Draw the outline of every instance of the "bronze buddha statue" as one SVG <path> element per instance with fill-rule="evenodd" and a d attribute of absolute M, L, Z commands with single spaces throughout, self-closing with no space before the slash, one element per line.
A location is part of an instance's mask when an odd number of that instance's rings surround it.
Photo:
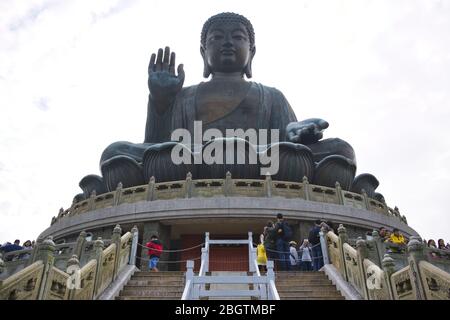
<path fill-rule="evenodd" d="M 315 118 L 299 121 L 284 95 L 277 89 L 246 80 L 252 78 L 252 61 L 256 51 L 253 26 L 247 18 L 234 13 L 222 13 L 211 17 L 205 22 L 201 35 L 200 51 L 204 62 L 203 76 L 211 80 L 189 87 L 183 87 L 185 75 L 182 63 L 176 68 L 175 55 L 167 46 L 151 56 L 148 72 L 149 101 L 144 143 L 116 142 L 106 148 L 101 157 L 100 166 L 103 177 L 90 175 L 80 183 L 86 197 L 94 189 L 113 191 L 120 181 L 124 188 L 148 183 L 149 178 L 154 176 L 157 182 L 184 179 L 188 171 L 192 172 L 193 178 L 223 178 L 226 171 L 231 171 L 233 177 L 253 179 L 264 178 L 252 165 L 218 165 L 211 167 L 204 165 L 177 165 L 170 162 L 170 152 L 178 142 L 170 140 L 173 130 L 183 128 L 194 134 L 194 121 L 201 121 L 203 131 L 213 128 L 225 134 L 228 129 L 279 129 L 279 141 L 263 145 L 249 146 L 257 153 L 267 153 L 275 143 L 279 150 L 279 170 L 272 179 L 300 182 L 304 175 L 313 183 L 333 187 L 337 180 L 346 191 L 353 187 L 356 169 L 356 161 L 353 149 L 347 142 L 337 138 L 323 139 L 323 131 L 329 126 L 325 120 Z M 378 182 L 372 175 L 359 178 L 355 188 L 375 190 Z M 188 152 L 195 153 L 194 148 L 186 147 Z"/>

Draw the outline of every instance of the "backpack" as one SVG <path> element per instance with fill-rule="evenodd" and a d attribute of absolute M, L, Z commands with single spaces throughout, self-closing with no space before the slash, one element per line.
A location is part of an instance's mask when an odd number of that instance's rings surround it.
<path fill-rule="evenodd" d="M 282 227 L 283 233 L 283 237 L 282 235 L 284 241 L 290 241 L 292 239 L 293 233 L 292 229 L 287 222 L 283 222 Z"/>

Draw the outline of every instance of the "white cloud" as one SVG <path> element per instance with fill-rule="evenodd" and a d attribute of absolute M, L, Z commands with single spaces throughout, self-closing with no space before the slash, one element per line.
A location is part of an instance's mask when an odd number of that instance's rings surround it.
<path fill-rule="evenodd" d="M 397 205 L 413 227 L 426 238 L 450 238 L 446 200 L 450 176 L 449 156 L 450 78 L 450 3 L 443 1 L 303 1 L 275 3 L 271 1 L 173 1 L 169 4 L 165 1 L 5 1 L 0 2 L 0 216 L 0 241 L 34 238 L 47 227 L 60 206 L 67 207 L 78 190 L 78 181 L 86 174 L 97 173 L 100 154 L 109 143 L 119 140 L 143 141 L 147 101 L 146 70 L 151 53 L 168 44 L 176 51 L 178 62 L 185 64 L 187 86 L 202 81 L 202 63 L 199 52 L 199 40 L 202 24 L 210 15 L 223 11 L 239 12 L 250 18 L 255 27 L 257 52 L 253 66 L 254 80 L 281 89 L 300 118 L 323 117 L 331 123 L 325 137 L 342 137 L 354 146 L 358 160 L 358 172 L 373 172 L 380 180 L 380 189 L 392 207 Z"/>

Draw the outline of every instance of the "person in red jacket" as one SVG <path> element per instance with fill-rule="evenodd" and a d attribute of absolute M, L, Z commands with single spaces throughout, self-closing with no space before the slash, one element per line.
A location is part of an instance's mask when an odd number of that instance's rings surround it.
<path fill-rule="evenodd" d="M 163 251 L 163 247 L 161 243 L 156 235 L 152 235 L 151 240 L 151 241 L 146 244 L 146 246 L 149 250 L 148 251 L 148 255 L 150 259 L 149 262 L 149 269 L 154 271 L 157 272 L 159 271 L 157 267 L 158 262 L 161 255 Z"/>

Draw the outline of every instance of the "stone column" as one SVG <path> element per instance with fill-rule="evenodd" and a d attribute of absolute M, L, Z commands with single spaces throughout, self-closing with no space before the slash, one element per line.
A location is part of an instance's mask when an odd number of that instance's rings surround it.
<path fill-rule="evenodd" d="M 324 264 L 325 265 L 330 263 L 328 252 L 328 248 L 327 244 L 326 235 L 327 232 L 325 228 L 323 226 L 319 234 L 320 236 L 320 243 L 322 251 L 323 258 Z"/>
<path fill-rule="evenodd" d="M 4 272 L 5 268 L 5 265 L 3 260 L 2 259 L 2 255 L 0 252 L 0 275 Z"/>
<path fill-rule="evenodd" d="M 358 266 L 359 264 L 358 270 L 360 275 L 360 279 L 365 299 L 367 300 L 369 299 L 368 290 L 366 283 L 366 278 L 365 274 L 364 261 L 368 256 L 368 250 L 366 241 L 361 238 L 363 237 L 358 237 L 356 244 L 357 253 L 358 261 Z"/>
<path fill-rule="evenodd" d="M 336 180 L 335 187 L 336 191 L 339 204 L 343 205 L 344 203 L 344 199 L 342 191 L 342 188 L 339 182 L 337 181 Z"/>
<path fill-rule="evenodd" d="M 310 187 L 308 179 L 305 175 L 302 180 L 303 188 L 304 188 L 305 200 L 310 200 Z"/>
<path fill-rule="evenodd" d="M 36 255 L 35 260 L 38 261 L 42 261 L 44 265 L 43 276 L 41 282 L 39 291 L 38 300 L 42 300 L 45 299 L 47 292 L 51 285 L 52 268 L 53 268 L 55 258 L 54 255 L 56 249 L 55 244 L 52 237 L 50 236 L 39 245 Z"/>
<path fill-rule="evenodd" d="M 156 198 L 155 182 L 155 178 L 156 177 L 152 176 L 149 181 L 148 185 L 147 194 L 147 201 L 154 201 Z"/>
<path fill-rule="evenodd" d="M 389 293 L 390 300 L 394 300 L 394 294 L 391 280 L 391 276 L 395 271 L 395 265 L 394 261 L 390 255 L 389 254 L 385 254 L 383 259 L 382 262 L 382 268 L 384 272 L 385 280 L 385 281 L 387 285 L 387 289 Z"/>
<path fill-rule="evenodd" d="M 380 245 L 381 241 L 379 234 L 377 230 L 373 230 L 372 235 L 373 240 L 371 242 L 375 248 L 375 250 L 377 257 L 377 261 L 372 261 L 375 263 L 379 266 L 383 265 L 382 264 L 382 262 L 383 256 L 385 252 L 384 247 L 382 252 L 381 253 L 379 243 Z"/>
<path fill-rule="evenodd" d="M 270 198 L 271 196 L 272 198 L 272 179 L 270 174 L 267 174 L 265 179 L 264 184 L 265 196 Z"/>
<path fill-rule="evenodd" d="M 81 259 L 81 255 L 83 254 L 83 248 L 86 241 L 86 237 L 87 235 L 85 231 L 81 231 L 76 241 L 76 245 L 74 250 L 74 254 Z"/>
<path fill-rule="evenodd" d="M 346 271 L 345 260 L 346 262 L 345 257 L 343 249 L 343 244 L 348 242 L 348 238 L 347 234 L 346 229 L 341 223 L 338 228 L 339 246 L 339 253 L 342 264 L 342 269 L 343 267 L 342 274 L 343 276 L 346 281 L 348 281 L 347 270 Z"/>
<path fill-rule="evenodd" d="M 105 246 L 103 241 L 101 237 L 98 237 L 96 241 L 95 239 L 94 245 L 95 257 L 97 261 L 97 265 L 95 282 L 94 289 L 94 299 L 95 299 L 97 295 L 97 291 L 100 284 L 102 272 L 102 262 L 104 246 Z"/>
<path fill-rule="evenodd" d="M 119 257 L 121 245 L 121 236 L 122 230 L 119 224 L 117 224 L 113 230 L 111 241 L 113 243 L 116 245 L 115 255 L 115 259 L 113 275 L 113 281 L 117 278 L 119 262 Z"/>
<path fill-rule="evenodd" d="M 132 265 L 136 265 L 136 255 L 138 247 L 138 238 L 139 234 L 137 226 L 136 225 L 131 229 L 132 237 L 132 242 L 130 255 L 129 264 Z"/>
<path fill-rule="evenodd" d="M 116 206 L 120 204 L 121 203 L 121 199 L 123 186 L 122 182 L 119 182 L 114 193 L 114 205 Z"/>
<path fill-rule="evenodd" d="M 423 286 L 423 282 L 419 270 L 419 264 L 420 260 L 424 260 L 423 246 L 424 246 L 420 238 L 412 236 L 408 244 L 408 261 L 410 268 L 409 273 L 410 271 L 410 277 L 416 296 L 416 300 L 426 300 L 425 292 Z"/>
<path fill-rule="evenodd" d="M 152 235 L 156 235 L 162 243 L 163 247 L 163 253 L 160 259 L 162 261 L 166 261 L 169 259 L 169 255 L 165 250 L 169 248 L 170 240 L 171 226 L 166 226 L 159 222 L 145 222 L 143 226 L 143 237 L 141 246 L 139 246 L 141 254 L 141 258 L 147 259 L 145 260 L 141 259 L 138 263 L 139 269 L 142 271 L 149 271 L 147 258 L 149 259 L 148 253 L 148 249 L 145 247 L 146 243 L 150 241 Z M 162 263 L 158 265 L 158 269 L 162 271 L 168 271 L 168 263 Z"/>
<path fill-rule="evenodd" d="M 81 288 L 81 270 L 80 263 L 78 259 L 77 255 L 72 255 L 72 256 L 69 260 L 68 259 L 66 272 L 67 272 L 70 276 L 71 274 L 70 281 L 67 288 L 69 291 L 68 300 L 73 300 L 76 290 Z"/>

